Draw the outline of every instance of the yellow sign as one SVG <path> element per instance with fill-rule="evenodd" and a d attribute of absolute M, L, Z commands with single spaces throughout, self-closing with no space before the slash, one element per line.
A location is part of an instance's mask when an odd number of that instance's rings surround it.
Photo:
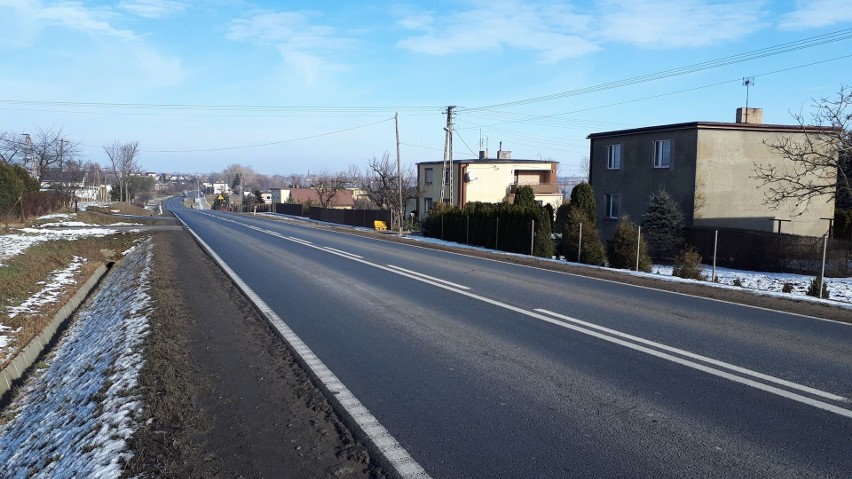
<path fill-rule="evenodd" d="M 224 199 L 222 195 L 220 194 L 217 199 L 220 201 L 223 201 Z"/>

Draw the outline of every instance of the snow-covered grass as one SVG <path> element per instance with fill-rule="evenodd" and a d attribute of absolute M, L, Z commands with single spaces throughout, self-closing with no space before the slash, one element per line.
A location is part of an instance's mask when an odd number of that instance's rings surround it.
<path fill-rule="evenodd" d="M 41 306 L 58 301 L 62 294 L 62 290 L 69 285 L 76 284 L 75 275 L 80 269 L 81 265 L 85 262 L 84 258 L 75 256 L 71 264 L 64 268 L 53 271 L 49 279 L 38 283 L 44 287 L 42 289 L 28 298 L 20 304 L 15 306 L 7 306 L 8 317 L 12 318 L 20 314 L 31 314 L 38 313 Z M 0 349 L 0 356 L 2 356 L 2 349 Z"/>
<path fill-rule="evenodd" d="M 5 260 L 22 253 L 29 247 L 41 242 L 62 239 L 73 240 L 85 237 L 100 237 L 116 233 L 117 230 L 106 227 L 93 225 L 77 221 L 68 221 L 75 216 L 69 213 L 57 213 L 39 217 L 35 221 L 38 227 L 18 228 L 13 234 L 0 235 L 0 268 Z M 140 226 L 134 223 L 122 223 L 114 226 Z M 58 227 L 74 229 L 53 229 Z"/>
<path fill-rule="evenodd" d="M 136 390 L 138 376 L 143 361 L 141 352 L 142 342 L 147 334 L 150 299 L 148 293 L 153 244 L 149 240 L 130 251 L 123 261 L 116 266 L 94 298 L 80 313 L 58 345 L 55 353 L 48 363 L 30 379 L 5 411 L 0 429 L 0 477 L 18 478 L 33 477 L 120 477 L 123 463 L 132 456 L 127 447 L 127 441 L 136 429 L 142 406 Z"/>

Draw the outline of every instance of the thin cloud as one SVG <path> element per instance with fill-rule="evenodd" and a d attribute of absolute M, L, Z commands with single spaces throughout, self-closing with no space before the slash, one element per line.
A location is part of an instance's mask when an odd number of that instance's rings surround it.
<path fill-rule="evenodd" d="M 86 8 L 81 2 L 63 2 L 45 6 L 32 2 L 36 7 L 31 11 L 35 20 L 48 25 L 55 25 L 92 34 L 110 36 L 128 40 L 137 39 L 136 35 L 132 31 L 114 28 L 108 20 L 112 15 L 110 11 L 102 9 Z"/>
<path fill-rule="evenodd" d="M 183 1 L 171 0 L 127 0 L 119 3 L 119 7 L 137 16 L 154 19 L 167 17 L 181 12 L 187 8 L 187 4 Z"/>
<path fill-rule="evenodd" d="M 576 33 L 587 32 L 590 16 L 575 13 L 574 8 L 567 4 L 554 4 L 542 5 L 508 0 L 495 2 L 479 2 L 471 9 L 454 13 L 442 18 L 437 18 L 428 13 L 412 13 L 397 20 L 397 25 L 410 30 L 426 31 L 426 33 L 412 36 L 397 42 L 398 47 L 421 53 L 442 55 L 514 48 L 537 51 L 542 62 L 554 62 L 570 57 L 583 55 L 599 49 L 596 44 Z"/>
<path fill-rule="evenodd" d="M 275 46 L 285 62 L 301 73 L 308 84 L 313 82 L 321 72 L 342 69 L 342 65 L 336 65 L 324 58 L 334 52 L 351 47 L 355 41 L 338 35 L 337 30 L 332 27 L 312 24 L 310 15 L 299 12 L 264 12 L 245 18 L 237 19 L 231 22 L 226 36 L 229 40 L 246 42 L 262 46 Z"/>
<path fill-rule="evenodd" d="M 785 30 L 799 30 L 824 27 L 845 22 L 852 21 L 852 10 L 848 0 L 809 0 L 805 1 L 797 1 L 795 10 L 783 15 L 778 28 Z"/>
<path fill-rule="evenodd" d="M 598 4 L 602 15 L 600 19 L 600 34 L 602 40 L 631 44 L 643 47 L 664 48 L 698 47 L 742 38 L 768 26 L 763 19 L 765 2 L 752 0 L 723 2 L 698 0 L 604 0 Z"/>

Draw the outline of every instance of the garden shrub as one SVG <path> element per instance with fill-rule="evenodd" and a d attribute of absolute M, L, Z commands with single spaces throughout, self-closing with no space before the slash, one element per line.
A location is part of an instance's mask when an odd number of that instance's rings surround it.
<path fill-rule="evenodd" d="M 687 246 L 675 257 L 672 275 L 681 278 L 699 280 L 704 280 L 705 278 L 702 272 L 701 264 L 702 256 L 691 246 Z"/>
<path fill-rule="evenodd" d="M 614 237 L 609 244 L 608 258 L 612 267 L 623 269 L 635 269 L 637 260 L 637 237 L 639 234 L 638 226 L 630 221 L 629 216 L 625 215 L 619 220 Z M 650 272 L 652 263 L 648 251 L 648 246 L 643 235 L 639 242 L 639 271 Z"/>

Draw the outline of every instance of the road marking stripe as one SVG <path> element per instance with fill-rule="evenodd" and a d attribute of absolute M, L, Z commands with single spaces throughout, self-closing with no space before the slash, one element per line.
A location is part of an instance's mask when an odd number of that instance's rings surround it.
<path fill-rule="evenodd" d="M 430 477 L 416 461 L 361 403 L 296 334 L 197 234 L 181 219 L 185 227 L 255 305 L 288 343 L 303 363 L 317 365 L 309 368 L 314 377 L 334 377 L 333 383 L 341 390 L 332 397 L 339 402 L 346 412 L 374 446 L 380 456 L 400 478 L 425 479 Z M 372 434 L 366 432 L 364 425 L 374 423 L 381 429 L 374 429 Z M 391 438 L 391 441 L 383 440 L 381 446 L 376 441 L 381 438 Z M 321 381 L 326 390 L 330 390 L 327 381 Z M 362 414 L 354 415 L 349 411 L 358 410 Z M 344 402 L 353 405 L 345 407 Z"/>
<path fill-rule="evenodd" d="M 335 248 L 329 247 L 325 247 L 324 249 L 329 251 L 335 253 L 343 255 L 360 259 L 364 258 L 363 257 L 355 254 L 340 250 Z"/>
<path fill-rule="evenodd" d="M 680 349 L 608 328 L 543 309 L 535 309 L 539 312 L 580 325 L 606 332 L 606 333 L 687 357 L 731 370 L 770 382 L 835 401 L 850 402 L 847 398 L 772 376 L 761 373 L 745 368 Z"/>
<path fill-rule="evenodd" d="M 448 281 L 438 278 L 414 271 L 410 270 L 397 266 L 388 264 L 387 267 L 397 270 L 430 280 L 442 283 L 456 288 L 465 290 L 469 290 L 470 288 L 459 284 Z"/>

